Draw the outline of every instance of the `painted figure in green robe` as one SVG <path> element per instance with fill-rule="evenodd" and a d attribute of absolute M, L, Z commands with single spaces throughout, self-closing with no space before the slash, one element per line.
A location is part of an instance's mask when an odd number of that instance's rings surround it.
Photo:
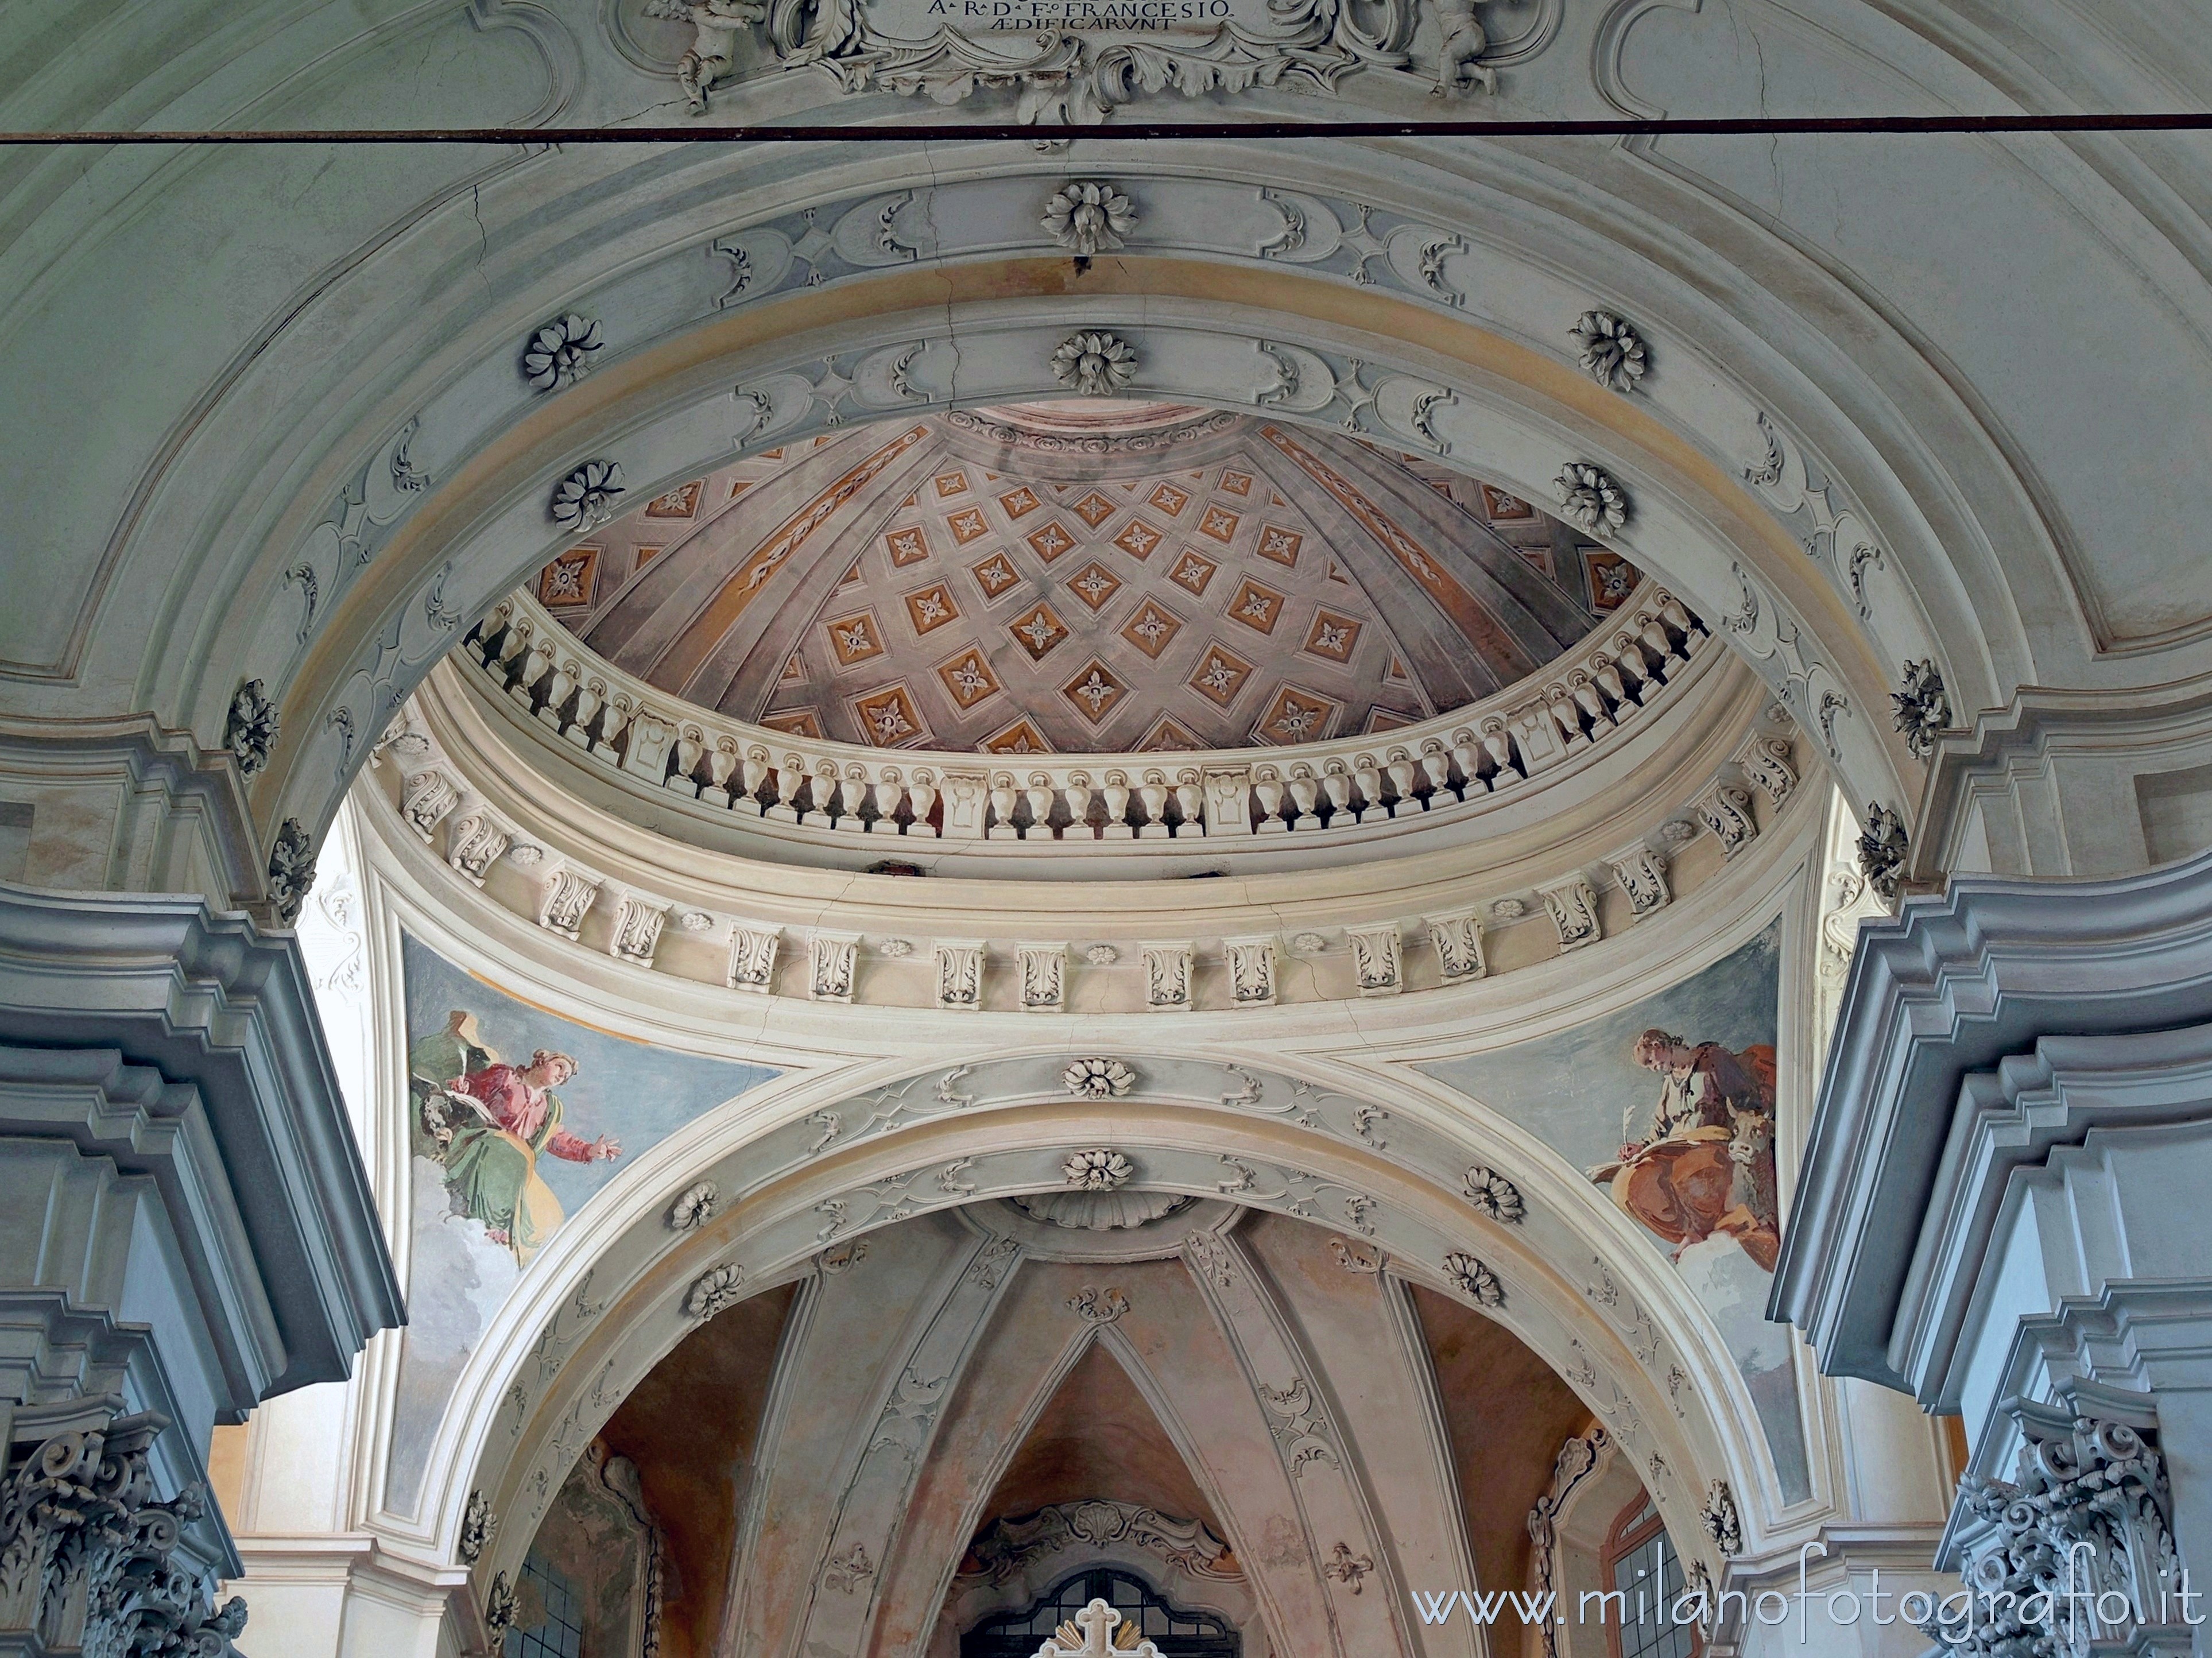
<path fill-rule="evenodd" d="M 536 1173 L 540 1153 L 578 1163 L 610 1160 L 621 1155 L 620 1144 L 606 1135 L 588 1141 L 562 1127 L 563 1108 L 556 1088 L 576 1074 L 577 1061 L 567 1054 L 540 1048 L 523 1067 L 503 1063 L 477 1036 L 474 1016 L 455 1010 L 445 1030 L 416 1042 L 410 1049 L 410 1086 L 416 1101 L 416 1151 L 442 1163 L 457 1212 L 483 1223 L 492 1241 L 509 1248 L 525 1266 L 562 1219 L 561 1204 Z"/>

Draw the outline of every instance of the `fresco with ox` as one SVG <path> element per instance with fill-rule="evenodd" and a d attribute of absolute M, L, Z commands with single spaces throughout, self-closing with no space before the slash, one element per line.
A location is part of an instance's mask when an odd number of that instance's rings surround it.
<path fill-rule="evenodd" d="M 1774 1143 L 1780 934 L 1778 924 L 1718 963 L 1614 1014 L 1498 1052 L 1423 1066 L 1428 1074 L 1527 1126 L 1583 1170 L 1668 1259 L 1722 1331 L 1760 1416 L 1786 1501 L 1809 1496 L 1808 1456 L 1796 1399 L 1791 1333 L 1763 1316 L 1781 1243 Z"/>
<path fill-rule="evenodd" d="M 412 1252 L 386 1506 L 396 1512 L 415 1512 L 431 1442 L 465 1368 L 501 1305 L 558 1230 L 630 1161 L 679 1127 L 777 1074 L 772 1069 L 680 1053 L 574 1023 L 508 995 L 409 936 L 402 938 L 408 1045 Z"/>

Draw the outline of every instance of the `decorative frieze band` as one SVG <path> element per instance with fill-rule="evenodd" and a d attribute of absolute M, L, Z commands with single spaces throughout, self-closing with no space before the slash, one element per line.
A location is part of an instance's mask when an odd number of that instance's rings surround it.
<path fill-rule="evenodd" d="M 780 927 L 715 914 L 653 893 L 612 884 L 605 878 L 545 851 L 486 806 L 426 739 L 417 739 L 416 768 L 398 779 L 394 810 L 412 832 L 434 847 L 445 834 L 444 862 L 465 881 L 482 890 L 501 857 L 532 878 L 536 924 L 574 941 L 594 910 L 610 911 L 605 948 L 611 957 L 653 970 L 670 915 L 691 935 L 731 927 L 725 984 L 751 994 L 774 994 L 783 935 Z M 1666 850 L 1639 841 L 1602 860 L 1636 920 L 1667 907 L 1675 896 L 1670 861 L 1705 829 L 1731 859 L 1759 835 L 1753 791 L 1731 780 L 1745 778 L 1778 809 L 1794 796 L 1800 778 L 1789 735 L 1763 728 L 1749 735 L 1683 817 L 1667 820 L 1656 832 Z M 1437 982 L 1447 987 L 1485 977 L 1492 969 L 1483 920 L 1510 928 L 1537 913 L 1537 904 L 1512 895 L 1422 920 L 1423 941 L 1436 955 Z M 1219 980 L 1208 978 L 1207 1003 L 1248 1008 L 1272 1006 L 1284 999 L 1283 939 L 1273 933 L 1222 939 Z M 1349 983 L 1343 991 L 1363 997 L 1400 995 L 1408 987 L 1407 943 L 1395 921 L 1343 928 Z M 1012 945 L 1017 969 L 1007 1006 L 1036 1013 L 1066 1011 L 1073 944 L 1028 939 Z M 1200 1005 L 1198 940 L 1141 943 L 1142 1006 L 1153 1011 L 1190 1011 Z M 989 940 L 938 940 L 932 949 L 932 1004 L 950 1011 L 985 1009 Z M 1533 890 L 1565 953 L 1605 937 L 1597 887 L 1580 872 Z M 805 934 L 809 999 L 853 1001 L 862 934 L 824 930 Z M 1331 954 L 1326 933 L 1309 929 L 1289 936 L 1290 956 L 1315 962 Z M 1121 966 L 1125 947 L 1095 942 L 1084 949 L 1085 972 Z M 1308 999 L 1332 981 L 1316 971 L 1297 975 L 1293 999 Z M 885 938 L 874 946 L 885 958 L 905 957 L 914 946 L 903 938 Z"/>

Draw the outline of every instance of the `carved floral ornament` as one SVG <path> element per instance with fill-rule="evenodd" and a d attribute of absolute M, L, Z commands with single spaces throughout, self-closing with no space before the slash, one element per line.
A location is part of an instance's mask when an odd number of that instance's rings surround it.
<path fill-rule="evenodd" d="M 592 460 L 575 468 L 555 488 L 548 508 L 555 523 L 577 534 L 587 531 L 610 520 L 616 513 L 615 498 L 624 493 L 620 463 L 606 460 Z"/>
<path fill-rule="evenodd" d="M 1088 331 L 1069 336 L 1054 350 L 1049 365 L 1055 380 L 1083 397 L 1105 398 L 1117 395 L 1134 380 L 1138 361 L 1135 349 L 1112 332 Z"/>
<path fill-rule="evenodd" d="M 1062 1166 L 1065 1181 L 1070 1187 L 1087 1191 L 1111 1191 L 1126 1184 L 1133 1175 L 1133 1169 L 1128 1159 L 1119 1151 L 1098 1147 L 1073 1153 Z"/>
<path fill-rule="evenodd" d="M 1565 466 L 1553 485 L 1564 519 L 1589 536 L 1602 537 L 1616 533 L 1625 526 L 1631 507 L 1625 492 L 1607 472 L 1586 462 L 1571 462 Z"/>
<path fill-rule="evenodd" d="M 1103 1099 L 1124 1096 L 1133 1088 L 1137 1078 L 1133 1070 L 1121 1060 L 1104 1057 L 1078 1059 L 1063 1072 L 1063 1083 L 1073 1096 L 1091 1099 Z"/>
<path fill-rule="evenodd" d="M 1877 801 L 1870 805 L 1856 847 L 1860 871 L 1875 894 L 1886 901 L 1893 901 L 1897 897 L 1909 853 L 1909 840 L 1901 817 L 1893 809 Z"/>
<path fill-rule="evenodd" d="M 1646 346 L 1633 325 L 1611 312 L 1595 309 L 1582 313 L 1572 330 L 1581 367 L 1603 387 L 1625 393 L 1637 390 L 1649 368 Z"/>
<path fill-rule="evenodd" d="M 1933 659 L 1907 660 L 1904 665 L 1901 690 L 1891 694 L 1894 724 L 1914 757 L 1924 759 L 1933 752 L 1939 736 L 1951 726 L 1952 714 L 1943 679 Z"/>
<path fill-rule="evenodd" d="M 280 734 L 281 717 L 277 707 L 265 694 L 262 679 L 255 678 L 243 682 L 235 693 L 227 714 L 224 744 L 237 763 L 241 776 L 249 780 L 265 767 Z"/>
<path fill-rule="evenodd" d="M 672 71 L 691 113 L 704 114 L 711 90 L 736 72 L 738 36 L 759 26 L 765 39 L 761 59 L 785 70 L 817 69 L 830 74 L 847 95 L 881 89 L 957 104 L 982 88 L 1017 88 L 1015 118 L 1023 123 L 1097 124 L 1142 94 L 1174 90 L 1192 97 L 1302 81 L 1332 94 L 1345 75 L 1362 68 L 1409 69 L 1417 11 L 1413 0 L 1385 0 L 1357 9 L 1341 0 L 1208 0 L 1166 27 L 1054 28 L 1048 8 L 1018 3 L 1014 29 L 968 31 L 919 0 L 861 0 L 834 7 L 815 0 L 641 0 L 644 16 L 689 27 L 690 34 Z M 1558 32 L 1559 6 L 1552 0 L 1516 38 L 1495 41 L 1481 19 L 1485 0 L 1431 0 L 1437 26 L 1431 95 L 1450 98 L 1474 87 L 1493 95 L 1500 87 L 1496 64 L 1533 58 Z"/>
<path fill-rule="evenodd" d="M 533 331 L 521 357 L 521 371 L 535 390 L 544 392 L 576 382 L 589 372 L 591 356 L 602 349 L 599 323 L 571 313 L 550 320 Z"/>
<path fill-rule="evenodd" d="M 1041 225 L 1055 244 L 1082 258 L 1121 249 L 1139 219 L 1131 198 L 1111 185 L 1098 181 L 1074 181 L 1062 186 L 1048 199 Z"/>

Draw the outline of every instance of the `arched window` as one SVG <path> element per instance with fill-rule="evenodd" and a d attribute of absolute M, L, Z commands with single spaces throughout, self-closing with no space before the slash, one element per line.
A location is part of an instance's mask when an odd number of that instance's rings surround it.
<path fill-rule="evenodd" d="M 1133 1573 L 1098 1566 L 1068 1576 L 1026 1610 L 997 1614 L 982 1621 L 962 1637 L 959 1658 L 1030 1658 L 1057 1627 L 1097 1598 L 1121 1611 L 1124 1626 L 1134 1622 L 1139 1633 L 1176 1658 L 1241 1658 L 1241 1638 L 1236 1631 L 1217 1616 L 1176 1608 Z"/>
<path fill-rule="evenodd" d="M 531 1591 L 544 1611 L 544 1619 L 529 1628 L 510 1627 L 502 1643 L 501 1658 L 581 1658 L 584 1617 L 572 1581 L 533 1549 L 526 1557 L 519 1582 L 525 1593 Z"/>
<path fill-rule="evenodd" d="M 1693 1623 L 1676 1624 L 1672 1616 L 1675 1600 L 1685 1590 L 1685 1575 L 1659 1515 L 1648 1496 L 1639 1496 L 1615 1521 L 1601 1551 L 1601 1570 L 1605 1588 L 1621 1595 L 1613 1605 L 1621 1609 L 1606 1620 L 1606 1634 L 1612 1658 L 1698 1658 L 1704 1647 Z"/>

